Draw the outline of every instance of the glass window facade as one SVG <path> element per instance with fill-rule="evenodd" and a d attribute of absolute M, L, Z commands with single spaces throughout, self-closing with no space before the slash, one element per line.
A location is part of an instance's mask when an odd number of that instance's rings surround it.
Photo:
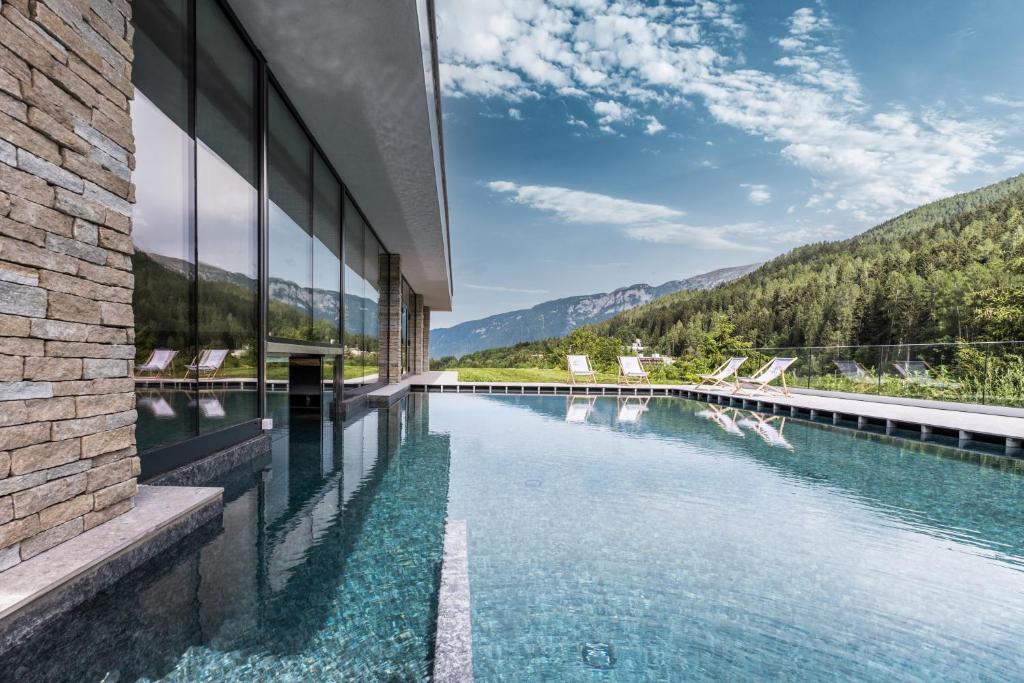
<path fill-rule="evenodd" d="M 339 383 L 354 391 L 378 384 L 379 258 L 385 251 L 365 217 L 311 139 L 259 57 L 218 0 L 150 0 L 134 5 L 133 126 L 136 142 L 134 242 L 138 439 L 145 477 L 148 453 L 167 453 L 168 447 L 227 428 L 248 425 L 255 429 L 258 417 L 269 416 L 267 394 L 288 391 L 289 353 L 320 356 L 325 394 L 330 402 Z M 408 310 L 403 310 L 403 366 L 408 362 Z"/>
<path fill-rule="evenodd" d="M 344 335 L 345 349 L 343 374 L 345 385 L 351 388 L 378 383 L 379 279 L 379 256 L 385 252 L 352 200 L 346 194 L 344 208 L 344 238 L 345 246 L 344 287 Z"/>

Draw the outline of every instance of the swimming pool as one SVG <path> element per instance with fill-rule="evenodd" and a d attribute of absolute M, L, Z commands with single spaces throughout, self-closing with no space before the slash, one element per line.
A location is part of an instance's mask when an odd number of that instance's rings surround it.
<path fill-rule="evenodd" d="M 444 522 L 464 519 L 468 535 L 474 673 L 478 681 L 605 680 L 1015 680 L 1024 668 L 1017 637 L 1024 627 L 1024 482 L 1012 461 L 979 459 L 911 442 L 858 437 L 823 426 L 670 398 L 652 400 L 553 396 L 412 395 L 398 405 L 343 425 L 293 416 L 290 425 L 275 431 L 272 462 L 228 478 L 224 529 L 209 529 L 114 587 L 8 657 L 0 675 L 59 680 L 87 667 L 85 680 L 116 670 L 120 680 L 417 680 L 429 676 Z"/>

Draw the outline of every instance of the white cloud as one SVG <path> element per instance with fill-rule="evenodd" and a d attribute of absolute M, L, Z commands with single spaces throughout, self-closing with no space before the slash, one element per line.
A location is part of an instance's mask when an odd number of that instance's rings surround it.
<path fill-rule="evenodd" d="M 586 122 L 575 117 L 570 115 L 567 120 L 568 125 L 584 128 L 589 128 L 589 124 Z"/>
<path fill-rule="evenodd" d="M 645 133 L 648 135 L 654 135 L 665 130 L 667 128 L 662 124 L 661 124 L 655 116 L 649 116 L 647 119 L 647 124 L 645 128 Z"/>
<path fill-rule="evenodd" d="M 594 103 L 593 108 L 594 112 L 599 116 L 598 122 L 603 126 L 610 126 L 610 124 L 628 120 L 634 114 L 632 109 L 617 102 L 608 100 L 610 101 L 599 101 Z"/>
<path fill-rule="evenodd" d="M 860 81 L 835 41 L 836 27 L 820 4 L 799 9 L 789 17 L 785 33 L 774 41 L 779 54 L 771 71 L 745 67 L 740 38 L 745 33 L 733 2 L 706 0 L 685 5 L 644 3 L 637 0 L 622 0 L 612 3 L 584 0 L 448 0 L 438 8 L 444 89 L 449 96 L 499 97 L 513 102 L 545 93 L 584 99 L 593 109 L 597 126 L 607 133 L 632 126 L 648 133 L 652 110 L 701 104 L 715 121 L 761 139 L 778 150 L 784 160 L 811 173 L 814 188 L 810 203 L 822 211 L 841 211 L 855 217 L 882 217 L 951 193 L 959 179 L 981 172 L 996 172 L 1021 154 L 1001 142 L 1007 131 L 996 123 L 938 105 L 912 110 L 895 107 L 871 108 L 864 101 Z M 994 95 L 985 99 L 991 104 L 1014 107 L 1015 100 Z"/>
<path fill-rule="evenodd" d="M 1006 97 L 999 95 L 991 95 L 982 97 L 984 102 L 998 106 L 1000 106 L 1017 109 L 1018 108 L 1024 108 L 1024 99 L 1015 99 Z"/>
<path fill-rule="evenodd" d="M 520 110 L 516 108 L 508 108 L 508 115 L 510 119 L 517 120 L 522 120 L 522 114 Z"/>
<path fill-rule="evenodd" d="M 683 216 L 684 212 L 661 205 L 635 202 L 600 194 L 550 186 L 519 185 L 506 181 L 492 181 L 487 186 L 495 192 L 511 194 L 514 202 L 539 210 L 551 212 L 566 222 L 577 223 L 628 225 L 668 220 Z"/>
<path fill-rule="evenodd" d="M 739 186 L 749 190 L 748 195 L 748 200 L 755 205 L 762 205 L 770 203 L 772 199 L 772 195 L 765 184 L 742 184 Z"/>
<path fill-rule="evenodd" d="M 517 288 L 492 285 L 468 284 L 464 284 L 463 286 L 469 289 L 484 291 L 525 294 L 548 294 L 549 290 L 539 289 L 533 289 Z"/>

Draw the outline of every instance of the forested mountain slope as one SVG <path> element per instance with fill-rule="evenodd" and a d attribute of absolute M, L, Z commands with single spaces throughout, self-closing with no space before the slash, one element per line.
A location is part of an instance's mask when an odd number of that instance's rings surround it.
<path fill-rule="evenodd" d="M 758 346 L 792 346 L 934 342 L 956 340 L 1003 340 L 1024 337 L 1024 174 L 996 184 L 919 207 L 851 239 L 803 246 L 773 260 L 750 274 L 710 290 L 673 293 L 623 313 L 595 327 L 598 332 L 623 339 L 639 338 L 664 352 L 679 354 L 693 348 L 716 314 L 724 314 L 734 323 L 736 334 Z"/>

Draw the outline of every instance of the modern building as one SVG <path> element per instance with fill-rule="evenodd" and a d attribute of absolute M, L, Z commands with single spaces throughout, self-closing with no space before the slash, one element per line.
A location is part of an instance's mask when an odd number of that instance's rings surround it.
<path fill-rule="evenodd" d="M 188 473 L 215 460 L 234 464 L 270 447 L 263 433 L 273 419 L 266 396 L 287 393 L 290 403 L 340 412 L 381 386 L 427 370 L 430 311 L 451 309 L 452 277 L 433 7 L 431 0 L 303 0 L 4 0 L 0 12 L 0 571 L 5 571 L 132 510 L 140 482 L 189 483 Z"/>

